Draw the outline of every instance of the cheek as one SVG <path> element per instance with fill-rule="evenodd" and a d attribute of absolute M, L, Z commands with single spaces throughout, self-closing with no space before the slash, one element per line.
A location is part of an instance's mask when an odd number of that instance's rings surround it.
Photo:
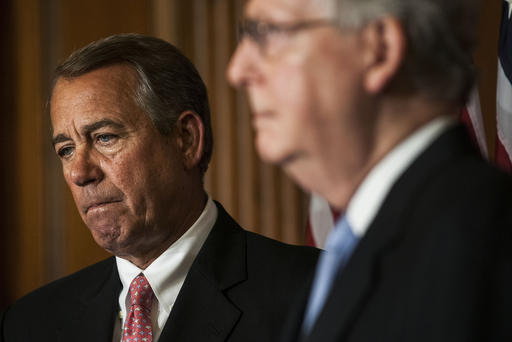
<path fill-rule="evenodd" d="M 266 96 L 270 99 L 270 108 L 273 113 L 272 119 L 274 134 L 286 134 L 286 132 L 294 131 L 301 120 L 305 120 L 314 107 L 314 102 L 313 95 L 310 90 L 314 86 L 308 76 L 300 66 L 285 64 L 283 67 L 269 70 L 270 76 L 268 79 L 268 87 L 263 90 L 267 92 Z"/>
<path fill-rule="evenodd" d="M 147 181 L 147 176 L 144 171 L 145 160 L 139 160 L 125 156 L 122 158 L 114 159 L 107 162 L 102 165 L 105 174 L 106 188 L 111 188 L 110 191 L 119 191 L 123 193 L 127 205 L 132 213 L 141 213 L 144 202 L 144 192 L 145 184 Z"/>
<path fill-rule="evenodd" d="M 309 90 L 315 86 L 309 84 L 307 75 L 298 70 L 289 68 L 289 73 L 282 72 L 282 76 L 273 78 L 268 90 L 268 95 L 272 100 L 271 113 L 268 119 L 256 119 L 256 143 L 261 156 L 268 162 L 278 162 L 290 156 L 303 149 L 305 141 L 310 133 L 311 120 L 314 118 L 315 109 L 315 94 Z"/>
<path fill-rule="evenodd" d="M 280 117 L 280 126 L 283 131 L 287 131 L 290 134 L 297 135 L 297 138 L 303 139 L 308 130 L 317 116 L 320 109 L 319 89 L 321 85 L 319 84 L 317 79 L 310 74 L 305 72 L 299 68 L 294 68 L 294 70 L 290 70 L 289 77 L 284 77 L 280 82 L 276 83 L 276 87 L 273 94 L 279 94 L 280 98 L 280 104 L 277 108 L 278 112 L 283 113 Z"/>
<path fill-rule="evenodd" d="M 171 160 L 168 155 L 158 146 L 148 145 L 148 148 L 141 151 L 131 158 L 123 158 L 123 160 L 115 164 L 116 172 L 113 181 L 114 185 L 121 189 L 127 198 L 130 206 L 137 215 L 151 215 L 161 203 L 166 202 L 166 196 L 170 196 L 169 191 L 176 187 L 177 178 L 179 178 L 178 169 L 179 165 L 177 161 Z"/>
<path fill-rule="evenodd" d="M 295 106 L 297 102 L 305 97 L 306 86 L 309 80 L 308 71 L 302 61 L 292 59 L 291 61 L 287 60 L 281 63 L 276 63 L 273 67 L 269 67 L 266 73 L 267 75 L 266 80 L 269 86 L 269 95 L 273 95 L 281 99 L 280 104 L 291 106 Z"/>

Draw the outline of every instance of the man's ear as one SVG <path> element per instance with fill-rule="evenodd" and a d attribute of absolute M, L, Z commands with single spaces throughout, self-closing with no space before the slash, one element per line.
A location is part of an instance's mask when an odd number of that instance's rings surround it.
<path fill-rule="evenodd" d="M 407 39 L 402 25 L 396 18 L 390 17 L 383 17 L 369 24 L 363 29 L 364 41 L 366 46 L 364 60 L 367 67 L 364 82 L 365 90 L 373 94 L 381 92 L 391 81 L 397 74 L 404 61 L 406 48 Z"/>
<path fill-rule="evenodd" d="M 191 169 L 197 166 L 203 154 L 204 144 L 204 125 L 198 114 L 193 111 L 187 110 L 180 114 L 175 126 L 176 130 L 178 147 L 183 159 L 184 165 L 186 169 Z"/>

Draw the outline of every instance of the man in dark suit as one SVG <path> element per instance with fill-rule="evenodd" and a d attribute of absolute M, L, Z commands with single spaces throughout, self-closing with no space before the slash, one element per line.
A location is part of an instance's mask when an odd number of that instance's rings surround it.
<path fill-rule="evenodd" d="M 115 256 L 36 290 L 12 305 L 1 317 L 1 341 L 271 341 L 276 339 L 292 302 L 292 296 L 311 275 L 318 254 L 315 249 L 286 245 L 243 230 L 203 189 L 203 179 L 212 151 L 212 138 L 206 89 L 194 66 L 173 46 L 157 38 L 128 34 L 114 36 L 92 43 L 74 53 L 57 68 L 50 109 L 54 147 L 62 163 L 63 173 L 81 215 L 97 243 Z"/>
<path fill-rule="evenodd" d="M 445 0 L 248 0 L 241 28 L 241 39 L 228 69 L 228 76 L 232 84 L 246 90 L 253 111 L 258 151 L 264 160 L 281 165 L 300 185 L 325 197 L 332 206 L 343 213 L 327 240 L 325 253 L 320 257 L 312 286 L 300 299 L 283 335 L 283 341 L 503 341 L 512 339 L 512 180 L 484 162 L 455 120 L 475 82 L 471 54 L 474 45 L 477 10 L 476 1 Z"/>

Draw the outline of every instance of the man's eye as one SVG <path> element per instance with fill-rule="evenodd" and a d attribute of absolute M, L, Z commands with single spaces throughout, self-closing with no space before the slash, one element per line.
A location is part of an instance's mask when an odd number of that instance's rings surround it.
<path fill-rule="evenodd" d="M 73 148 L 69 146 L 66 147 L 60 148 L 57 152 L 58 156 L 61 158 L 65 158 L 73 154 Z"/>
<path fill-rule="evenodd" d="M 101 134 L 96 137 L 96 139 L 97 141 L 104 144 L 111 142 L 116 138 L 116 136 L 112 134 Z"/>

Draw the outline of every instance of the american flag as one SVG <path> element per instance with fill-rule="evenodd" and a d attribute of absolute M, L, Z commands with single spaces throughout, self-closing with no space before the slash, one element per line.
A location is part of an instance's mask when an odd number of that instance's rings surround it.
<path fill-rule="evenodd" d="M 488 152 L 486 140 L 485 129 L 482 114 L 479 95 L 478 91 L 478 87 L 474 86 L 473 90 L 465 107 L 461 110 L 460 119 L 461 122 L 464 123 L 467 128 L 470 135 L 475 143 L 479 148 L 481 153 L 484 158 L 488 159 Z"/>
<path fill-rule="evenodd" d="M 502 5 L 502 16 L 500 34 L 498 60 L 497 95 L 497 134 L 495 159 L 498 166 L 507 171 L 512 173 L 512 84 L 512 26 L 511 24 L 512 0 L 503 0 Z"/>

